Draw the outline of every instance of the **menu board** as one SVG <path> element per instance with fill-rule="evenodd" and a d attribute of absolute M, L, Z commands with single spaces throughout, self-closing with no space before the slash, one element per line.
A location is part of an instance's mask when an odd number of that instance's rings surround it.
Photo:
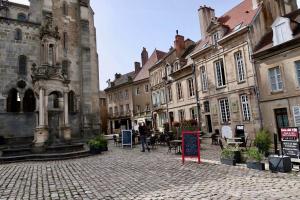
<path fill-rule="evenodd" d="M 131 146 L 132 149 L 132 130 L 122 130 L 122 144 L 123 148 L 125 146 Z"/>
<path fill-rule="evenodd" d="M 283 154 L 292 158 L 299 158 L 300 156 L 299 136 L 298 128 L 281 128 L 281 132 L 282 148 Z"/>
<path fill-rule="evenodd" d="M 199 131 L 195 132 L 182 131 L 182 161 L 184 164 L 185 158 L 186 157 L 197 157 L 198 159 L 198 163 L 200 163 L 200 142 L 199 137 L 200 133 Z"/>

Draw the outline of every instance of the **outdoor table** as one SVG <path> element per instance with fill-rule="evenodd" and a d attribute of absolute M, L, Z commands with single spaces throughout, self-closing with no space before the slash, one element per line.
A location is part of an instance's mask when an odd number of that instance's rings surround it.
<path fill-rule="evenodd" d="M 241 145 L 242 144 L 244 143 L 242 142 L 228 141 L 227 144 L 228 145 L 236 146 L 237 147 Z"/>
<path fill-rule="evenodd" d="M 170 140 L 170 145 L 175 146 L 177 149 L 178 147 L 178 151 L 177 154 L 181 154 L 181 150 L 182 140 L 172 140 L 171 142 Z"/>

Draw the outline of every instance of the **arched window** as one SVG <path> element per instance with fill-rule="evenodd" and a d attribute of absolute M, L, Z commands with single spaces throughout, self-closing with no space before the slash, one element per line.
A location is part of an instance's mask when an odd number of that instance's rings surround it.
<path fill-rule="evenodd" d="M 22 40 L 22 30 L 18 28 L 15 30 L 15 40 Z"/>
<path fill-rule="evenodd" d="M 54 46 L 55 45 L 51 44 L 49 46 L 49 55 L 48 56 L 49 64 L 52 65 L 54 64 Z"/>
<path fill-rule="evenodd" d="M 34 112 L 36 108 L 36 100 L 34 94 L 34 92 L 30 89 L 28 89 L 25 93 L 23 100 L 23 111 L 26 112 Z"/>
<path fill-rule="evenodd" d="M 10 90 L 8 95 L 7 102 L 7 112 L 20 112 L 20 103 L 21 101 L 19 93 L 15 88 L 14 88 Z"/>
<path fill-rule="evenodd" d="M 68 107 L 69 113 L 74 113 L 76 110 L 75 94 L 73 91 L 72 92 L 71 90 L 68 94 Z"/>
<path fill-rule="evenodd" d="M 22 75 L 26 75 L 27 73 L 27 57 L 25 55 L 21 55 L 20 57 L 19 55 L 19 64 L 18 62 L 19 66 L 19 74 Z"/>
<path fill-rule="evenodd" d="M 66 15 L 64 16 L 68 15 L 68 6 L 66 2 L 63 2 L 63 9 L 62 7 L 63 11 L 63 15 Z"/>
<path fill-rule="evenodd" d="M 59 103 L 59 98 L 63 97 L 62 96 L 61 93 L 60 93 L 56 91 L 52 92 L 49 96 L 49 103 L 50 107 L 58 109 L 56 108 L 60 108 Z"/>
<path fill-rule="evenodd" d="M 69 61 L 68 60 L 64 60 L 63 62 L 62 60 L 62 72 L 63 74 L 68 76 Z"/>
<path fill-rule="evenodd" d="M 18 13 L 17 18 L 18 20 L 25 21 L 27 20 L 27 18 L 26 14 L 22 13 Z"/>

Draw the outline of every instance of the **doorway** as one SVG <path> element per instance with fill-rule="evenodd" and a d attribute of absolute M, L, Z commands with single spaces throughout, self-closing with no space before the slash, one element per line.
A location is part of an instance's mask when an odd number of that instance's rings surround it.
<path fill-rule="evenodd" d="M 213 129 L 212 131 L 212 125 L 211 116 L 209 115 L 204 116 L 206 117 L 206 119 L 207 131 L 210 133 L 212 133 Z"/>
<path fill-rule="evenodd" d="M 281 140 L 281 133 L 280 129 L 285 127 L 289 127 L 289 123 L 287 109 L 285 108 L 279 108 L 281 109 L 276 109 L 274 110 L 276 123 L 277 131 L 279 138 L 280 142 Z"/>

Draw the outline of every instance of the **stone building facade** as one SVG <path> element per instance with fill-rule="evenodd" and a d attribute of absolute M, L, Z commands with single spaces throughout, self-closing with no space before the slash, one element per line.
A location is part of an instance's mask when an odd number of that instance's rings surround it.
<path fill-rule="evenodd" d="M 108 115 L 107 100 L 107 96 L 105 92 L 104 91 L 100 91 L 99 94 L 100 111 L 100 121 L 101 129 L 101 133 L 107 134 L 108 132 Z"/>
<path fill-rule="evenodd" d="M 151 91 L 149 79 L 149 68 L 151 67 L 162 58 L 165 54 L 164 52 L 155 49 L 153 53 L 151 54 L 149 58 L 148 57 L 148 53 L 147 51 L 144 47 L 141 56 L 142 62 L 143 64 L 141 68 L 135 78 L 133 84 L 133 103 L 134 107 L 133 118 L 133 125 L 135 130 L 138 130 L 138 126 L 140 123 L 144 123 L 149 127 L 153 126 L 152 125 L 152 112 Z M 138 69 L 140 63 L 136 63 L 136 64 Z"/>
<path fill-rule="evenodd" d="M 123 129 L 127 130 L 132 128 L 133 107 L 134 109 L 133 100 L 133 88 L 132 90 L 133 84 L 133 80 L 136 75 L 140 69 L 135 69 L 137 70 L 126 74 L 122 75 L 118 73 L 115 74 L 115 79 L 112 81 L 108 80 L 108 87 L 104 90 L 107 96 L 108 116 L 108 134 L 114 134 L 119 133 Z"/>
<path fill-rule="evenodd" d="M 300 13 L 299 9 L 287 14 L 276 18 L 270 27 L 270 31 L 266 33 L 257 46 L 253 57 L 255 61 L 256 67 L 260 94 L 259 98 L 262 117 L 263 126 L 272 133 L 277 133 L 280 139 L 280 128 L 287 127 L 296 127 L 300 128 L 300 57 L 300 21 L 299 19 Z"/>
<path fill-rule="evenodd" d="M 191 71 L 186 73 L 186 69 L 187 61 L 186 57 L 194 47 L 194 42 L 188 39 L 184 40 L 184 36 L 177 34 L 175 37 L 174 48 L 171 48 L 167 54 L 149 69 L 152 98 L 153 116 L 153 125 L 155 130 L 164 131 L 164 124 L 168 123 L 171 127 L 173 122 L 177 121 L 178 122 L 191 119 L 190 115 L 185 115 L 195 108 L 195 87 L 191 88 L 192 92 L 192 96 L 189 95 L 189 81 L 194 84 L 193 76 Z"/>
<path fill-rule="evenodd" d="M 202 38 L 198 43 L 196 48 L 191 56 L 195 65 L 198 79 L 199 96 L 201 103 L 201 117 L 202 125 L 205 131 L 210 132 L 217 129 L 221 132 L 229 137 L 233 136 L 237 125 L 244 125 L 246 134 L 251 138 L 254 138 L 255 134 L 262 126 L 259 106 L 257 97 L 258 93 L 257 83 L 255 70 L 252 58 L 253 47 L 257 44 L 263 33 L 267 31 L 270 24 L 270 17 L 277 16 L 281 14 L 280 10 L 284 3 L 288 4 L 286 10 L 290 9 L 290 4 L 285 1 L 251 0 L 245 0 L 220 17 L 216 17 L 214 9 L 207 7 L 200 7 L 198 11 L 199 15 Z"/>
<path fill-rule="evenodd" d="M 29 6 L 9 2 L 1 11 L 0 20 L 0 109 L 1 126 L 0 135 L 8 139 L 25 138 L 33 139 L 35 146 L 43 146 L 47 141 L 70 140 L 74 137 L 80 137 L 98 133 L 100 128 L 99 110 L 99 99 L 98 56 L 96 50 L 96 33 L 93 20 L 94 14 L 88 0 L 31 0 Z"/>

